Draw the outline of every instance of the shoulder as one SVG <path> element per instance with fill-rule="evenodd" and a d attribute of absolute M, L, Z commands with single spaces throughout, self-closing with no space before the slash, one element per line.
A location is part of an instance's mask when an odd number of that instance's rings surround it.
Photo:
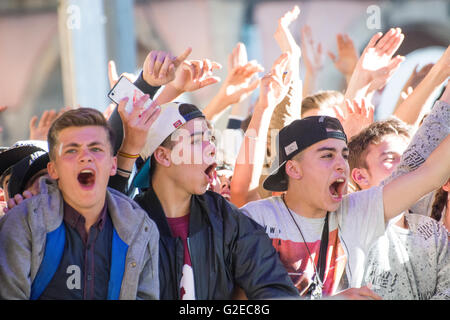
<path fill-rule="evenodd" d="M 375 186 L 371 188 L 364 190 L 353 192 L 349 194 L 344 197 L 338 210 L 342 213 L 349 213 L 349 211 L 361 211 L 361 209 L 369 210 L 366 209 L 376 209 L 383 210 L 383 192 L 384 186 Z"/>
<path fill-rule="evenodd" d="M 270 216 L 277 215 L 277 211 L 279 213 L 282 202 L 280 197 L 276 196 L 277 197 L 271 197 L 264 199 L 249 202 L 241 208 L 242 212 L 246 215 L 259 222 L 270 217 Z"/>
<path fill-rule="evenodd" d="M 59 226 L 62 216 L 60 209 L 61 205 L 61 195 L 54 181 L 46 179 L 41 179 L 40 184 L 41 193 L 28 199 L 24 199 L 20 204 L 11 209 L 1 218 L 1 229 L 15 228 L 19 225 L 23 225 L 25 224 L 34 232 L 37 230 L 47 232 L 54 230 Z"/>
<path fill-rule="evenodd" d="M 157 232 L 157 228 L 155 222 L 150 218 L 146 212 L 137 202 L 120 192 L 111 188 L 107 188 L 107 194 L 108 210 L 113 220 L 114 225 L 119 234 L 128 234 L 133 233 L 132 229 L 136 228 L 144 223 L 144 231 L 146 226 L 149 227 L 152 232 Z"/>
<path fill-rule="evenodd" d="M 430 217 L 418 214 L 410 213 L 405 215 L 407 220 L 409 229 L 414 232 L 418 233 L 426 237 L 427 237 L 431 234 L 439 235 L 448 233 L 443 225 L 434 219 Z"/>

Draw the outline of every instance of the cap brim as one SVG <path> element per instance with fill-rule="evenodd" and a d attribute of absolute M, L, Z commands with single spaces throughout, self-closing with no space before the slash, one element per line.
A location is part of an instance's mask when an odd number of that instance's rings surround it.
<path fill-rule="evenodd" d="M 270 175 L 264 180 L 263 185 L 264 189 L 271 191 L 278 192 L 286 191 L 288 186 L 288 183 L 287 178 L 285 172 L 285 167 L 286 161 L 285 161 L 280 165 L 276 168 L 276 169 L 272 171 Z"/>

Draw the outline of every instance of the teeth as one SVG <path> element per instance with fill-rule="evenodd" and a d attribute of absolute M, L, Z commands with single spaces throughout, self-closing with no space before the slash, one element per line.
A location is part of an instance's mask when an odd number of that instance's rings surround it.
<path fill-rule="evenodd" d="M 93 171 L 89 169 L 84 169 L 86 170 L 82 170 L 81 173 L 92 173 Z"/>
<path fill-rule="evenodd" d="M 335 181 L 341 183 L 345 182 L 346 181 L 342 178 L 340 178 Z"/>

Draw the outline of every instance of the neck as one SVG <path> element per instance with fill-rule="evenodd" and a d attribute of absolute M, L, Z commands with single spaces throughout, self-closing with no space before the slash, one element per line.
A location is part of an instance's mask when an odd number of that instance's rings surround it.
<path fill-rule="evenodd" d="M 85 229 L 88 234 L 90 232 L 89 231 L 93 224 L 95 224 L 99 218 L 100 215 L 105 204 L 106 198 L 104 202 L 100 202 L 94 206 L 92 207 L 86 208 L 88 207 L 82 207 L 70 202 L 70 200 L 66 199 L 64 199 L 67 203 L 69 205 L 85 218 Z"/>
<path fill-rule="evenodd" d="M 190 203 L 192 195 L 181 189 L 167 176 L 163 176 L 156 170 L 152 179 L 152 187 L 154 191 L 160 202 L 165 214 L 169 218 L 175 218 L 184 216 L 188 214 L 190 209 Z M 170 192 L 166 191 L 170 190 Z"/>
<path fill-rule="evenodd" d="M 289 189 L 284 195 L 284 199 L 287 206 L 290 210 L 299 215 L 308 218 L 325 218 L 327 211 L 313 206 L 303 199 L 298 196 L 299 193 Z"/>

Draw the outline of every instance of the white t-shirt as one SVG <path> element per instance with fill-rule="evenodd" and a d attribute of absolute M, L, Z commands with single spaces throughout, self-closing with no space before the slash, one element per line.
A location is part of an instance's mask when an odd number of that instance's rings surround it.
<path fill-rule="evenodd" d="M 335 294 L 345 269 L 350 287 L 360 287 L 363 277 L 366 253 L 376 239 L 384 233 L 385 229 L 382 187 L 374 187 L 370 189 L 345 196 L 338 210 L 329 214 L 329 238 L 323 291 L 325 296 Z M 250 202 L 241 208 L 242 212 L 254 220 L 265 229 L 294 283 L 301 293 L 306 289 L 314 273 L 314 267 L 311 262 L 312 258 L 316 267 L 318 258 L 322 233 L 325 218 L 305 218 L 291 210 L 293 216 L 301 231 L 297 227 L 283 202 L 282 197 L 271 197 L 266 199 Z M 308 253 L 308 249 L 311 254 L 311 259 Z M 305 239 L 303 240 L 301 232 Z M 304 242 L 306 241 L 307 249 Z"/>

